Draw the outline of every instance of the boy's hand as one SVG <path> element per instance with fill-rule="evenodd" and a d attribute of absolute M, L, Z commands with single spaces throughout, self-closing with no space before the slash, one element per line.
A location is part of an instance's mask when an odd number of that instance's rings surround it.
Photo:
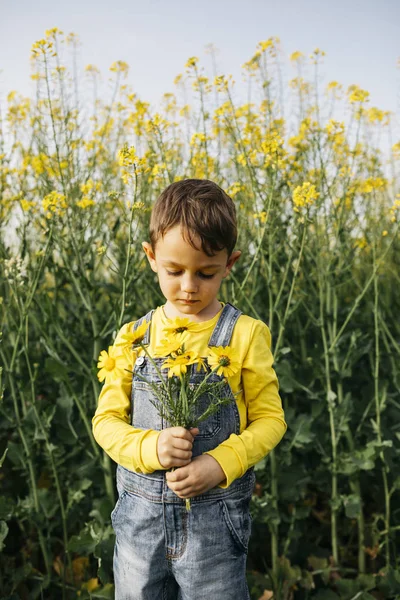
<path fill-rule="evenodd" d="M 190 463 L 192 455 L 192 449 L 194 438 L 199 432 L 199 428 L 193 428 L 189 431 L 183 427 L 170 427 L 161 431 L 157 441 L 157 453 L 159 461 L 163 468 L 168 469 L 172 467 L 181 467 Z"/>
<path fill-rule="evenodd" d="M 224 472 L 217 461 L 210 455 L 204 454 L 194 458 L 188 465 L 175 470 L 176 471 L 166 473 L 166 478 L 168 487 L 175 492 L 177 496 L 184 499 L 193 497 L 204 493 L 216 486 L 226 479 Z"/>

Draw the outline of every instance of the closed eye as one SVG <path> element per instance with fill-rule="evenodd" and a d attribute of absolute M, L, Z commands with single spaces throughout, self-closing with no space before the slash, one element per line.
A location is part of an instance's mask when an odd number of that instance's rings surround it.
<path fill-rule="evenodd" d="M 205 279 L 209 279 L 213 278 L 215 274 L 206 274 L 199 272 L 198 275 L 201 278 Z M 167 274 L 171 276 L 179 276 L 181 273 L 181 271 L 171 272 L 172 271 L 167 271 Z"/>

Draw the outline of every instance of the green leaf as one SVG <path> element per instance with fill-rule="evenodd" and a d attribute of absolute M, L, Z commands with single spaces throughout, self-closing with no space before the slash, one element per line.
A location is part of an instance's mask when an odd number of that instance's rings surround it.
<path fill-rule="evenodd" d="M 109 536 L 111 537 L 102 540 L 96 547 L 94 552 L 94 556 L 98 559 L 98 568 L 97 575 L 103 584 L 110 583 L 113 581 L 112 568 L 113 570 L 113 557 L 115 540 L 115 536 Z"/>
<path fill-rule="evenodd" d="M 330 565 L 327 558 L 319 557 L 312 555 L 310 555 L 307 560 L 308 560 L 309 565 L 311 566 L 313 570 L 318 571 L 326 568 Z"/>
<path fill-rule="evenodd" d="M 25 467 L 26 458 L 24 449 L 21 443 L 16 443 L 12 441 L 8 441 L 8 459 L 16 466 L 20 466 Z"/>
<path fill-rule="evenodd" d="M 361 513 L 361 502 L 359 496 L 353 494 L 348 495 L 341 495 L 345 510 L 346 517 L 353 519 L 358 517 Z"/>
<path fill-rule="evenodd" d="M 339 596 L 330 589 L 328 588 L 327 588 L 323 590 L 318 590 L 317 595 L 313 596 L 313 600 L 339 600 Z"/>
<path fill-rule="evenodd" d="M 62 381 L 68 378 L 68 371 L 64 364 L 60 363 L 59 361 L 52 357 L 48 357 L 45 361 L 45 371 L 56 381 Z"/>
<path fill-rule="evenodd" d="M 8 526 L 6 522 L 2 520 L 1 522 L 0 520 L 0 551 L 2 551 L 5 546 L 4 541 L 7 536 L 9 530 Z"/>
<path fill-rule="evenodd" d="M 84 554 L 89 554 L 93 553 L 95 548 L 99 541 L 98 537 L 95 533 L 92 527 L 86 526 L 79 534 L 71 537 L 68 546 L 68 550 L 72 552 L 76 552 L 81 555 Z"/>
<path fill-rule="evenodd" d="M 7 446 L 1 458 L 0 459 L 0 467 L 2 467 L 4 461 L 8 450 L 8 448 Z"/>
<path fill-rule="evenodd" d="M 264 457 L 258 462 L 254 465 L 254 470 L 257 471 L 263 471 L 265 468 L 267 460 L 267 457 Z"/>
<path fill-rule="evenodd" d="M 14 510 L 14 506 L 15 506 L 14 502 L 12 498 L 7 496 L 0 496 L 0 519 L 8 520 L 12 517 Z"/>
<path fill-rule="evenodd" d="M 327 399 L 328 405 L 329 405 L 333 408 L 335 407 L 335 403 L 337 396 L 337 395 L 333 390 L 329 390 L 327 395 Z"/>
<path fill-rule="evenodd" d="M 362 574 L 358 576 L 357 580 L 359 581 L 360 585 L 360 589 L 367 591 L 370 590 L 374 589 L 376 587 L 376 583 L 375 578 L 373 575 L 369 574 Z"/>
<path fill-rule="evenodd" d="M 83 479 L 76 482 L 69 488 L 68 493 L 68 499 L 67 510 L 70 510 L 73 504 L 78 503 L 86 497 L 85 491 L 91 486 L 93 482 L 86 478 Z"/>
<path fill-rule="evenodd" d="M 91 592 L 91 598 L 98 599 L 114 600 L 114 585 L 110 583 L 107 583 L 104 587 L 99 590 L 94 590 L 96 591 Z"/>
<path fill-rule="evenodd" d="M 292 370 L 292 364 L 287 360 L 282 360 L 275 365 L 275 369 L 277 373 L 279 381 L 280 388 L 283 392 L 287 393 L 291 393 L 296 389 L 300 389 L 301 386 L 299 385 L 294 377 Z"/>

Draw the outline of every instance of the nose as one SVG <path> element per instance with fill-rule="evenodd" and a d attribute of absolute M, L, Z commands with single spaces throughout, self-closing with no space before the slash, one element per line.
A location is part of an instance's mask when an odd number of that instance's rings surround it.
<path fill-rule="evenodd" d="M 185 274 L 181 281 L 181 288 L 182 292 L 189 294 L 196 293 L 198 290 L 198 286 L 193 276 L 189 274 Z"/>

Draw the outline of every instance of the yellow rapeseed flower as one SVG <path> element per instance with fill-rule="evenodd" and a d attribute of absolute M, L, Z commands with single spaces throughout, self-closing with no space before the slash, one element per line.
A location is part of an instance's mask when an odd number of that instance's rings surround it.
<path fill-rule="evenodd" d="M 303 53 L 299 51 L 296 51 L 292 53 L 289 58 L 290 58 L 290 61 L 295 62 L 299 61 L 300 60 L 304 57 L 304 55 Z"/>
<path fill-rule="evenodd" d="M 109 70 L 112 72 L 127 74 L 129 70 L 129 66 L 126 62 L 122 61 L 117 61 L 113 63 L 112 64 Z"/>
<path fill-rule="evenodd" d="M 47 212 L 46 216 L 49 217 L 51 216 L 51 213 L 61 214 L 67 207 L 66 197 L 62 194 L 55 191 L 48 194 L 43 198 L 42 203 L 43 209 Z"/>
<path fill-rule="evenodd" d="M 213 347 L 209 348 L 207 357 L 208 363 L 212 369 L 216 369 L 216 373 L 224 377 L 229 377 L 235 375 L 240 367 L 238 352 L 229 346 L 220 346 L 218 347 Z"/>
<path fill-rule="evenodd" d="M 92 199 L 88 196 L 83 196 L 81 200 L 77 201 L 76 204 L 79 208 L 85 209 L 89 207 L 90 206 L 94 206 L 95 204 L 94 200 Z"/>
<path fill-rule="evenodd" d="M 369 97 L 369 92 L 360 88 L 359 87 L 355 85 L 351 85 L 348 89 L 349 102 L 352 103 L 363 103 L 368 101 Z"/>
<path fill-rule="evenodd" d="M 198 57 L 190 57 L 187 61 L 185 65 L 185 67 L 186 69 L 195 68 L 199 60 Z"/>
<path fill-rule="evenodd" d="M 85 72 L 92 74 L 92 75 L 99 74 L 100 72 L 97 66 L 96 66 L 92 64 L 88 64 L 85 68 Z"/>
<path fill-rule="evenodd" d="M 259 221 L 263 224 L 266 222 L 267 218 L 267 212 L 263 211 L 261 212 L 252 214 L 254 219 L 259 219 Z"/>
<path fill-rule="evenodd" d="M 35 202 L 33 201 L 29 201 L 25 199 L 22 199 L 21 202 L 21 207 L 24 212 L 26 212 L 28 211 L 35 206 Z"/>
<path fill-rule="evenodd" d="M 396 160 L 400 159 L 400 142 L 397 142 L 392 146 L 392 150 L 394 157 Z"/>
<path fill-rule="evenodd" d="M 240 192 L 244 191 L 244 186 L 239 182 L 235 182 L 229 186 L 226 191 L 228 195 L 232 198 L 233 198 Z"/>
<path fill-rule="evenodd" d="M 125 167 L 133 166 L 137 162 L 138 158 L 136 154 L 136 150 L 133 146 L 129 147 L 126 143 L 118 152 L 118 158 L 120 166 Z"/>
<path fill-rule="evenodd" d="M 47 38 L 51 37 L 54 38 L 58 35 L 63 35 L 63 31 L 59 29 L 56 27 L 53 28 L 45 31 L 45 34 Z"/>
<path fill-rule="evenodd" d="M 56 52 L 54 51 L 54 47 L 53 43 L 47 39 L 42 39 L 37 41 L 32 45 L 31 52 L 31 58 L 34 59 L 38 58 L 39 56 L 43 56 L 47 54 L 51 54 L 52 56 L 56 56 Z"/>
<path fill-rule="evenodd" d="M 113 346 L 109 346 L 108 353 L 105 349 L 100 353 L 97 365 L 99 369 L 97 376 L 100 382 L 105 381 L 107 383 L 114 381 L 123 375 L 124 364 L 126 359 L 123 354 L 119 353 L 117 349 Z"/>
<path fill-rule="evenodd" d="M 293 193 L 293 202 L 295 206 L 294 210 L 298 212 L 300 207 L 308 206 L 313 204 L 315 200 L 319 197 L 319 193 L 316 190 L 315 185 L 309 182 L 305 182 L 300 186 L 296 187 Z"/>

